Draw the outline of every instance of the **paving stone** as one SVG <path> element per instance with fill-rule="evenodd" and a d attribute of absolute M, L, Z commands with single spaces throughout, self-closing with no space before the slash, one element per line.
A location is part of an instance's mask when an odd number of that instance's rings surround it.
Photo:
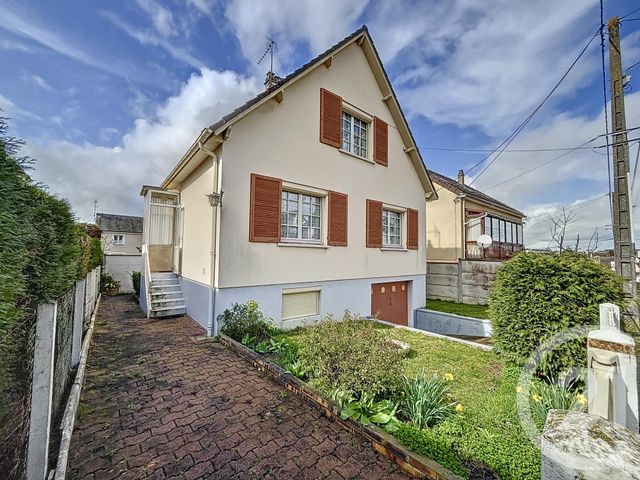
<path fill-rule="evenodd" d="M 407 478 L 395 464 L 376 454 L 368 443 L 327 418 L 292 393 L 283 399 L 278 396 L 282 388 L 260 373 L 246 361 L 219 344 L 191 340 L 204 334 L 202 328 L 186 316 L 167 319 L 147 319 L 130 296 L 103 297 L 97 317 L 81 401 L 88 413 L 77 420 L 71 444 L 68 478 L 105 480 L 131 478 L 148 480 L 157 478 L 216 479 L 373 478 Z"/>

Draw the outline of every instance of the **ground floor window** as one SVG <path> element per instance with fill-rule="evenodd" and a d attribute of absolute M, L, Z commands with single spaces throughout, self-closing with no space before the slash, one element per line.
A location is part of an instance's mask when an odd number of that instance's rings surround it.
<path fill-rule="evenodd" d="M 282 297 L 282 320 L 319 315 L 320 311 L 320 289 L 306 290 L 292 289 L 294 290 L 284 290 Z"/>

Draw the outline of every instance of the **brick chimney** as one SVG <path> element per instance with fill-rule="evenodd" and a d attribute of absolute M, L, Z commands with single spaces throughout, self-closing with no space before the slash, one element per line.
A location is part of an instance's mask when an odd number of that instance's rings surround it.
<path fill-rule="evenodd" d="M 277 84 L 283 79 L 272 72 L 270 70 L 268 73 L 267 71 L 265 82 L 264 81 L 265 90 L 268 90 L 275 86 L 279 85 Z"/>
<path fill-rule="evenodd" d="M 458 172 L 457 179 L 458 183 L 465 185 L 465 175 L 463 170 L 459 170 Z"/>

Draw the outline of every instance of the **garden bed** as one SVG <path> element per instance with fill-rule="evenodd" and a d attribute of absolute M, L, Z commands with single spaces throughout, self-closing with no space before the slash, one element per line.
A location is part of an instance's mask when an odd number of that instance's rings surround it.
<path fill-rule="evenodd" d="M 316 408 L 320 409 L 325 415 L 341 424 L 345 429 L 363 436 L 371 443 L 375 450 L 389 458 L 399 465 L 408 473 L 415 477 L 436 480 L 462 480 L 461 477 L 446 469 L 436 462 L 430 459 L 406 449 L 398 440 L 388 433 L 374 425 L 365 426 L 349 418 L 343 419 L 340 415 L 340 408 L 306 383 L 286 371 L 260 354 L 225 335 L 221 333 L 220 338 L 221 343 L 249 361 L 260 370 Z"/>
<path fill-rule="evenodd" d="M 224 333 L 236 340 L 222 340 L 249 358 L 252 362 L 310 402 L 339 418 L 346 427 L 362 433 L 383 453 L 391 454 L 402 465 L 414 465 L 411 455 L 431 459 L 454 474 L 470 479 L 535 480 L 540 478 L 540 452 L 529 440 L 518 420 L 516 400 L 519 369 L 506 366 L 493 352 L 406 328 L 396 328 L 374 321 L 355 318 L 347 314 L 341 322 L 329 318 L 317 325 L 286 331 L 278 330 L 260 314 L 255 302 L 237 305 L 220 318 Z"/>

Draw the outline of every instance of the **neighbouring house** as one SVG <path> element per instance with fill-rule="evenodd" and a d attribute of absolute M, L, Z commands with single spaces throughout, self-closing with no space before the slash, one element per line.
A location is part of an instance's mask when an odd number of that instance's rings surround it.
<path fill-rule="evenodd" d="M 524 249 L 523 229 L 524 213 L 470 186 L 465 184 L 464 173 L 461 169 L 456 180 L 452 179 L 434 171 L 430 171 L 432 180 L 438 187 L 438 199 L 430 204 L 429 213 L 427 217 L 427 257 L 429 262 L 434 261 L 455 262 L 459 260 L 485 259 L 490 260 L 505 260 Z M 494 241 L 489 248 L 483 249 L 477 245 L 477 238 L 483 234 L 489 235 Z"/>
<path fill-rule="evenodd" d="M 437 187 L 438 199 L 430 203 L 426 222 L 427 250 L 427 298 L 447 300 L 462 303 L 487 304 L 491 284 L 496 276 L 497 269 L 501 262 L 524 250 L 523 227 L 524 214 L 516 209 L 470 186 L 465 184 L 464 173 L 461 169 L 456 180 L 430 170 L 430 176 Z M 478 237 L 485 234 L 492 238 L 492 245 L 486 249 L 477 245 Z"/>
<path fill-rule="evenodd" d="M 284 328 L 315 321 L 330 313 L 340 318 L 346 309 L 355 314 L 376 316 L 399 324 L 412 325 L 414 308 L 423 306 L 426 280 L 425 201 L 438 197 L 368 31 L 365 26 L 283 79 L 268 73 L 265 91 L 209 127 L 205 128 L 159 187 L 144 186 L 141 193 L 145 199 L 144 246 L 145 265 L 141 306 L 152 316 L 186 313 L 206 328 L 211 336 L 218 332 L 217 316 L 236 302 L 257 301 L 262 311 Z"/>
<path fill-rule="evenodd" d="M 103 262 L 104 273 L 109 274 L 120 283 L 120 293 L 134 293 L 131 277 L 132 271 L 142 271 L 142 245 L 143 217 L 102 213 L 96 213 L 96 223 L 102 231 L 101 240 L 104 255 Z"/>

